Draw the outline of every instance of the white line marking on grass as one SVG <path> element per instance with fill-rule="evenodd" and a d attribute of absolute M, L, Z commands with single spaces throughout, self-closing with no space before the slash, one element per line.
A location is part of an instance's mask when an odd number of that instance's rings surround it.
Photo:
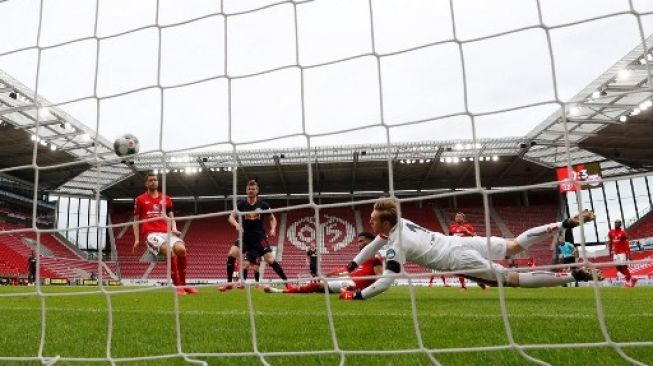
<path fill-rule="evenodd" d="M 501 318 L 501 314 L 445 313 L 426 313 L 420 312 L 419 317 L 462 319 L 486 319 Z M 567 314 L 538 313 L 536 314 L 508 314 L 512 318 L 528 319 L 545 318 L 574 319 L 592 319 L 597 317 L 593 314 Z M 333 316 L 350 317 L 405 317 L 411 315 L 407 312 L 405 313 L 399 312 L 351 312 L 353 311 L 341 312 L 335 311 Z M 180 310 L 181 315 L 221 315 L 248 316 L 247 310 Z M 107 309 L 89 308 L 47 307 L 46 311 L 51 312 L 105 313 Z M 174 311 L 145 309 L 114 309 L 113 313 L 140 314 L 174 315 Z M 309 316 L 316 316 L 315 312 L 310 312 L 303 313 L 295 311 L 281 311 L 277 312 L 263 311 L 256 311 L 254 315 L 270 317 L 275 316 L 285 317 L 302 315 Z M 644 318 L 653 317 L 653 313 L 606 314 L 606 316 L 612 318 Z M 40 307 L 12 307 L 10 308 L 0 308 L 3 311 L 40 311 Z"/>

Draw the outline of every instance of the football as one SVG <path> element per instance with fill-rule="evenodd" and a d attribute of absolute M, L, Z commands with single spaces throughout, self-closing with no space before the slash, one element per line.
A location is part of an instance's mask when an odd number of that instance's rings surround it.
<path fill-rule="evenodd" d="M 131 134 L 124 134 L 117 138 L 114 143 L 114 150 L 117 155 L 121 157 L 138 153 L 140 146 L 138 138 Z"/>

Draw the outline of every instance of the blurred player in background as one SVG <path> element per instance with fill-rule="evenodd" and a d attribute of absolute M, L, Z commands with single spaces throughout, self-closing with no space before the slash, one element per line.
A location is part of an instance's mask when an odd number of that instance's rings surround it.
<path fill-rule="evenodd" d="M 242 216 L 242 227 L 238 220 L 238 214 L 236 211 L 232 212 L 228 219 L 229 223 L 236 229 L 239 234 L 242 233 L 242 249 L 236 243 L 232 246 L 228 255 L 227 264 L 227 284 L 220 287 L 219 291 L 227 291 L 233 288 L 232 283 L 234 270 L 236 259 L 243 253 L 243 274 L 252 264 L 256 272 L 262 257 L 282 280 L 288 280 L 280 264 L 276 261 L 272 252 L 268 239 L 276 236 L 276 231 L 277 221 L 275 215 L 270 212 L 270 205 L 266 202 L 259 199 L 259 184 L 254 180 L 250 180 L 247 184 L 246 188 L 247 198 L 237 202 L 237 207 L 238 212 L 245 212 Z M 264 221 L 267 217 L 270 228 L 269 233 L 266 233 Z M 285 286 L 289 286 L 287 282 Z"/>
<path fill-rule="evenodd" d="M 173 213 L 173 203 L 169 196 L 158 192 L 158 176 L 152 172 L 145 175 L 145 186 L 147 191 L 136 198 L 134 206 L 134 220 L 133 227 L 134 241 L 132 252 L 136 250 L 139 245 L 141 236 L 145 239 L 147 249 L 155 255 L 161 254 L 166 255 L 170 254 L 171 274 L 173 284 L 177 287 L 178 295 L 195 294 L 199 291 L 192 287 L 186 286 L 187 251 L 184 243 L 180 237 L 181 233 L 177 228 Z M 172 225 L 168 233 L 168 216 Z M 146 221 L 139 225 L 139 221 L 158 218 L 152 221 Z"/>
<path fill-rule="evenodd" d="M 608 233 L 608 248 L 610 255 L 612 255 L 617 270 L 624 275 L 626 283 L 624 287 L 634 287 L 638 279 L 633 277 L 630 272 L 626 262 L 630 259 L 631 254 L 630 247 L 628 240 L 628 236 L 622 226 L 621 220 L 617 219 L 614 223 L 614 229 L 611 229 Z"/>
<path fill-rule="evenodd" d="M 317 249 L 315 241 L 311 241 L 306 251 L 306 263 L 309 267 L 309 270 L 312 277 L 316 277 L 318 276 L 317 253 Z"/>

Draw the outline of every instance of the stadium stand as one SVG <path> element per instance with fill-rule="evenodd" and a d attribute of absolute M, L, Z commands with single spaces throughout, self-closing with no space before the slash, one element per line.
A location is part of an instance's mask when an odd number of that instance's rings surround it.
<path fill-rule="evenodd" d="M 217 217 L 205 218 L 192 220 L 184 239 L 185 240 L 189 258 L 188 277 L 197 279 L 222 278 L 226 278 L 226 269 L 225 264 L 226 256 L 237 235 L 235 230 L 227 221 L 227 216 L 219 216 Z"/>
<path fill-rule="evenodd" d="M 40 273 L 41 277 L 49 277 L 66 278 L 70 280 L 77 278 L 89 278 L 90 274 L 98 272 L 97 262 L 85 260 L 79 257 L 62 243 L 50 234 L 42 233 L 40 237 L 44 249 L 42 252 Z M 27 260 L 33 249 L 25 243 L 25 239 L 36 240 L 36 236 L 32 231 L 26 232 L 5 233 L 0 235 L 0 270 L 0 274 L 6 274 L 26 276 L 27 272 Z M 111 272 L 106 271 L 103 266 L 103 274 L 105 278 L 114 278 L 117 268 L 115 262 L 105 262 Z M 25 228 L 24 225 L 0 221 L 0 230 L 12 230 Z"/>
<path fill-rule="evenodd" d="M 629 228 L 627 230 L 630 240 L 637 239 L 653 237 L 653 214 L 649 213 L 643 217 Z"/>
<path fill-rule="evenodd" d="M 120 268 L 121 275 L 123 279 L 137 279 L 142 278 L 150 264 L 139 261 L 144 251 L 144 246 L 136 253 L 132 253 L 132 248 L 134 241 L 133 232 L 130 224 L 125 231 L 124 226 L 114 227 L 115 241 L 118 261 Z M 125 206 L 114 205 L 111 214 L 111 218 L 112 224 L 117 225 L 126 223 L 131 221 L 131 207 Z"/>
<path fill-rule="evenodd" d="M 505 223 L 514 238 L 527 229 L 547 223 L 558 221 L 558 207 L 554 205 L 535 205 L 530 207 L 518 206 L 514 206 L 494 207 L 495 212 L 500 215 L 501 218 Z M 526 253 L 522 253 L 520 257 L 532 257 L 539 264 L 551 264 L 554 253 L 551 240 L 544 240 L 530 247 Z"/>
<path fill-rule="evenodd" d="M 325 273 L 341 268 L 352 259 L 358 251 L 355 241 L 356 237 L 356 225 L 355 212 L 348 207 L 330 208 L 320 210 L 320 224 L 323 228 L 325 253 L 323 250 L 321 257 L 321 270 Z M 304 247 L 315 237 L 314 211 L 310 209 L 290 210 L 286 217 L 286 232 L 278 235 L 284 235 L 284 241 L 282 264 L 288 278 L 309 277 L 309 270 L 306 264 L 306 256 Z M 265 278 L 275 278 L 274 274 L 266 271 Z"/>
<path fill-rule="evenodd" d="M 27 276 L 27 259 L 31 253 L 31 249 L 25 245 L 17 238 L 11 234 L 2 234 L 0 237 L 0 275 L 5 276 L 11 276 L 22 277 Z M 54 272 L 48 270 L 47 268 L 41 267 L 40 275 L 45 277 L 50 276 L 56 276 Z"/>

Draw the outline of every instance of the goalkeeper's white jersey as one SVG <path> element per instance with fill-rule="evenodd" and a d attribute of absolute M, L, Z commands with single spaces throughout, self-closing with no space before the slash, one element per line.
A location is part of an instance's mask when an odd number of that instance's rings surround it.
<path fill-rule="evenodd" d="M 395 225 L 388 235 L 388 239 L 386 255 L 386 260 L 394 260 L 403 265 L 406 261 L 428 267 L 434 266 L 446 265 L 446 258 L 449 254 L 447 249 L 449 242 L 452 237 L 448 237 L 440 233 L 433 232 L 418 225 L 407 219 L 400 219 L 397 225 Z"/>
<path fill-rule="evenodd" d="M 368 259 L 377 250 L 384 245 L 388 248 L 385 254 L 387 262 L 394 261 L 399 262 L 402 268 L 406 261 L 439 271 L 458 271 L 475 270 L 474 276 L 484 279 L 496 280 L 495 268 L 500 266 L 494 264 L 491 260 L 505 258 L 507 244 L 506 239 L 497 237 L 472 237 L 446 236 L 440 233 L 433 232 L 405 219 L 400 219 L 390 232 L 386 241 L 382 236 L 378 236 L 369 244 L 354 258 L 354 262 L 359 264 Z M 384 276 L 362 291 L 360 295 L 363 299 L 375 296 L 389 288 L 394 281 L 394 277 Z M 389 269 L 389 262 L 384 274 L 394 274 L 396 267 Z"/>
<path fill-rule="evenodd" d="M 490 237 L 490 249 L 488 253 L 488 237 L 471 237 L 449 236 L 423 228 L 407 219 L 400 219 L 398 223 L 389 233 L 387 247 L 386 260 L 394 260 L 403 265 L 406 261 L 436 270 L 445 271 L 478 266 L 477 260 L 488 259 L 501 259 L 505 257 L 506 249 L 505 239 L 496 237 Z M 466 263 L 470 252 L 475 254 L 472 263 Z"/>

